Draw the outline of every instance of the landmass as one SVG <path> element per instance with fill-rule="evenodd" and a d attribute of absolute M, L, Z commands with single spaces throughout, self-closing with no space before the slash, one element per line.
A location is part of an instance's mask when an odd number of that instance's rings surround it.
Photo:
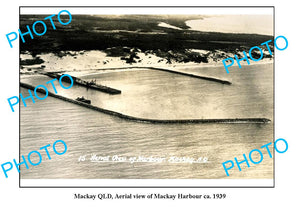
<path fill-rule="evenodd" d="M 186 25 L 186 21 L 196 19 L 201 19 L 202 15 L 186 15 L 184 16 L 172 15 L 82 15 L 72 15 L 72 22 L 65 26 L 59 25 L 57 20 L 53 20 L 57 29 L 53 30 L 48 22 L 47 32 L 42 36 L 35 36 L 33 40 L 27 35 L 25 44 L 20 41 L 20 58 L 21 72 L 29 72 L 43 70 L 59 70 L 96 69 L 108 67 L 137 66 L 175 66 L 181 64 L 210 65 L 219 65 L 223 59 L 236 55 L 240 58 L 244 57 L 242 51 L 248 52 L 252 46 L 258 46 L 262 43 L 269 40 L 274 40 L 273 36 L 254 34 L 221 33 L 196 31 L 191 29 Z M 26 25 L 32 26 L 35 21 L 44 19 L 47 15 L 20 15 L 20 28 L 22 32 L 26 32 Z M 264 57 L 263 61 L 272 61 L 272 57 L 265 46 L 259 46 L 263 49 Z M 259 58 L 259 52 L 253 51 L 253 58 Z M 57 63 L 55 62 L 67 60 L 69 63 Z M 44 30 L 35 25 L 38 32 Z M 275 48 L 270 44 L 271 52 Z M 66 65 L 63 68 L 58 66 L 62 64 Z M 85 65 L 81 66 L 83 61 Z"/>

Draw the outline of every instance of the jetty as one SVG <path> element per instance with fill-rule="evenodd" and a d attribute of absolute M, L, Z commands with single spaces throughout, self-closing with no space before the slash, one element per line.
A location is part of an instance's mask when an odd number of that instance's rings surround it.
<path fill-rule="evenodd" d="M 92 89 L 107 93 L 112 95 L 121 94 L 121 90 L 116 89 L 98 84 L 97 84 L 93 82 L 89 82 L 81 79 L 77 77 L 71 76 L 73 80 L 73 83 L 87 88 L 90 89 Z M 53 72 L 49 72 L 45 73 L 39 73 L 45 75 L 52 78 L 56 78 L 58 79 L 64 74 Z M 70 79 L 68 78 L 62 78 L 62 81 L 69 83 L 71 83 Z"/>
<path fill-rule="evenodd" d="M 155 119 L 141 118 L 127 115 L 110 110 L 109 110 L 89 104 L 72 99 L 59 95 L 53 93 L 49 91 L 48 90 L 48 95 L 52 97 L 82 106 L 87 108 L 107 114 L 113 116 L 123 119 L 132 121 L 145 123 L 162 124 L 186 124 L 207 123 L 269 123 L 270 121 L 269 119 L 265 118 L 239 118 L 217 119 L 196 119 L 166 120 Z M 20 82 L 20 86 L 29 89 L 34 90 L 35 88 L 34 86 L 24 83 Z M 45 90 L 39 87 L 36 91 L 43 94 L 47 94 Z"/>

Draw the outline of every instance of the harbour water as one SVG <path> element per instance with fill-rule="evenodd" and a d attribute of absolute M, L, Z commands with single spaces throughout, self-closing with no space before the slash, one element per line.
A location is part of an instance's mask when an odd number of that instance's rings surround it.
<path fill-rule="evenodd" d="M 123 71 L 78 71 L 69 73 L 86 80 L 96 79 L 98 83 L 121 90 L 123 94 L 117 95 L 111 95 L 74 85 L 71 89 L 65 90 L 55 83 L 59 95 L 75 99 L 82 96 L 91 100 L 93 105 L 136 117 L 162 119 L 241 118 L 270 118 L 271 123 L 261 124 L 151 124 L 129 121 L 108 115 L 50 97 L 43 100 L 37 100 L 34 104 L 28 101 L 27 108 L 21 104 L 20 123 L 20 142 L 21 154 L 27 155 L 29 152 L 60 139 L 65 141 L 69 147 L 67 153 L 61 156 L 55 155 L 52 150 L 52 160 L 46 160 L 46 154 L 43 152 L 43 163 L 26 171 L 25 167 L 21 169 L 21 178 L 28 179 L 50 179 L 54 178 L 95 179 L 204 179 L 227 178 L 222 165 L 223 161 L 232 160 L 236 157 L 242 161 L 242 153 L 247 154 L 253 149 L 273 141 L 273 64 L 263 64 L 259 65 L 244 66 L 241 70 L 235 66 L 230 74 L 226 73 L 223 67 L 178 68 L 190 73 L 221 78 L 231 81 L 233 85 L 226 85 L 155 70 L 141 69 L 135 69 Z M 165 162 L 159 163 L 139 162 L 135 163 L 121 162 L 92 162 L 88 159 L 84 161 L 77 160 L 86 154 L 87 158 L 95 153 L 97 156 L 142 157 L 191 157 L 195 158 L 208 157 L 208 163 L 173 163 Z M 249 169 L 244 162 L 241 172 L 236 168 L 230 172 L 230 178 L 273 178 L 273 159 L 268 158 L 267 150 L 262 150 L 265 157 L 260 165 L 252 165 Z M 44 84 L 51 79 L 43 75 L 36 74 L 32 75 L 21 75 L 21 82 L 28 83 L 32 85 Z M 28 94 L 25 88 L 20 88 L 24 97 Z M 49 91 L 53 92 L 52 88 L 48 85 Z"/>

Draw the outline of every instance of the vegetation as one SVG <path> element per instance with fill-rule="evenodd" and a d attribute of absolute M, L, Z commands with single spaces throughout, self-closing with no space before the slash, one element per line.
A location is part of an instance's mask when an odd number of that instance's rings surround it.
<path fill-rule="evenodd" d="M 140 51 L 145 53 L 150 52 L 169 61 L 187 62 L 191 61 L 199 63 L 208 61 L 207 55 L 197 53 L 189 51 L 189 49 L 198 49 L 210 51 L 212 52 L 218 50 L 228 53 L 237 53 L 244 50 L 248 51 L 252 46 L 256 46 L 268 40 L 273 39 L 272 36 L 253 34 L 237 34 L 209 32 L 211 33 L 189 30 L 185 23 L 186 20 L 195 19 L 201 19 L 200 15 L 178 16 L 174 15 L 170 16 L 164 15 L 137 15 L 107 16 L 73 15 L 72 22 L 66 26 L 59 25 L 57 20 L 54 20 L 57 30 L 53 30 L 51 24 L 46 22 L 48 28 L 46 34 L 39 36 L 34 35 L 34 39 L 32 41 L 29 35 L 25 36 L 26 43 L 20 42 L 20 46 L 21 52 L 30 51 L 33 56 L 37 54 L 44 53 L 53 52 L 62 58 L 61 51 L 101 50 L 104 51 L 110 56 L 119 57 L 129 63 L 137 63 L 139 59 L 136 53 Z M 37 20 L 42 20 L 48 15 L 20 15 L 20 28 L 22 32 L 26 32 L 26 25 L 31 26 Z M 182 29 L 182 30 L 161 27 L 157 26 L 160 22 L 164 22 Z M 43 30 L 36 28 L 38 32 Z M 274 47 L 270 45 L 272 52 Z"/>

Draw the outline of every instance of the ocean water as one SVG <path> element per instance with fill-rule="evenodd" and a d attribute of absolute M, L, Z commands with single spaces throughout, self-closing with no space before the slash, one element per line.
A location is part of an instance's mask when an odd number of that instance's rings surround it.
<path fill-rule="evenodd" d="M 225 14 L 227 15 L 207 15 L 201 19 L 191 20 L 186 21 L 186 25 L 190 27 L 192 31 L 193 30 L 205 32 L 213 32 L 234 33 L 245 33 L 256 34 L 269 35 L 273 35 L 273 15 L 262 15 L 254 14 L 256 15 L 241 14 L 231 15 Z"/>
<path fill-rule="evenodd" d="M 64 140 L 69 148 L 64 155 L 57 155 L 49 148 L 52 159 L 48 161 L 46 154 L 42 151 L 43 162 L 39 165 L 28 169 L 21 167 L 21 179 L 54 179 L 58 178 L 75 179 L 205 179 L 240 178 L 244 179 L 273 178 L 273 159 L 269 158 L 266 150 L 262 150 L 264 157 L 263 163 L 247 168 L 245 163 L 241 165 L 242 171 L 235 168 L 229 171 L 231 176 L 227 177 L 222 166 L 223 162 L 234 158 L 243 159 L 242 154 L 248 154 L 251 150 L 273 141 L 273 64 L 262 64 L 260 65 L 246 65 L 241 69 L 235 67 L 230 74 L 225 73 L 224 67 L 183 67 L 176 69 L 187 72 L 230 80 L 233 84 L 229 86 L 207 81 L 160 71 L 143 69 L 135 69 L 124 71 L 78 71 L 69 73 L 84 79 L 96 79 L 98 83 L 122 90 L 122 95 L 111 95 L 96 91 L 86 89 L 75 85 L 67 90 L 63 89 L 55 82 L 59 94 L 73 99 L 83 96 L 91 100 L 94 105 L 133 116 L 145 118 L 168 119 L 207 118 L 257 118 L 262 117 L 271 119 L 271 123 L 263 124 L 152 124 L 129 121 L 108 115 L 51 97 L 31 103 L 29 99 L 25 108 L 21 103 L 20 112 L 20 144 L 21 154 L 26 156 L 30 152 L 48 144 L 52 144 L 57 140 Z M 93 162 L 89 159 L 92 154 L 105 157 L 110 156 L 127 157 L 159 157 L 168 159 L 173 157 L 208 158 L 207 162 L 203 163 L 137 162 Z M 36 74 L 32 75 L 21 75 L 21 82 L 28 83 L 33 85 L 44 84 L 51 79 L 46 76 Z M 27 89 L 21 88 L 21 92 L 24 96 L 28 94 Z M 86 156 L 86 161 L 79 161 L 80 156 Z M 260 156 L 253 154 L 254 160 L 258 160 Z M 49 84 L 49 91 L 54 91 Z M 33 156 L 32 161 L 39 161 Z"/>

